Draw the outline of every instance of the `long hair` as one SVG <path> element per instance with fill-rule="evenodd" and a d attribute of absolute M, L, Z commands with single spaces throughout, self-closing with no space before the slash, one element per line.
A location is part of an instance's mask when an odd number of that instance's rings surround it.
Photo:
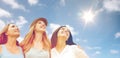
<path fill-rule="evenodd" d="M 24 39 L 20 44 L 20 45 L 23 49 L 24 53 L 25 53 L 30 50 L 31 46 L 32 47 L 35 36 L 35 31 L 34 33 L 35 26 L 38 21 L 43 21 L 47 27 L 47 20 L 44 18 L 39 18 L 35 20 L 34 20 L 30 26 L 29 32 L 27 34 Z M 42 39 L 43 47 L 45 50 L 49 50 L 50 48 L 50 42 L 47 37 L 46 33 L 45 31 L 42 35 Z"/>
<path fill-rule="evenodd" d="M 62 26 L 57 29 L 56 30 L 52 35 L 51 40 L 51 48 L 54 48 L 55 47 L 57 43 L 57 38 L 58 40 L 57 36 L 58 32 L 62 27 L 66 27 L 67 26 Z M 73 41 L 71 32 L 69 31 L 70 36 L 69 36 L 67 41 L 66 42 L 67 45 L 75 45 L 75 43 Z"/>
<path fill-rule="evenodd" d="M 8 24 L 1 30 L 0 35 L 0 46 L 2 44 L 6 44 L 8 39 L 6 33 L 8 31 L 9 25 L 14 23 L 11 23 L 9 24 Z M 17 40 L 16 41 L 16 45 L 19 46 L 19 44 Z"/>

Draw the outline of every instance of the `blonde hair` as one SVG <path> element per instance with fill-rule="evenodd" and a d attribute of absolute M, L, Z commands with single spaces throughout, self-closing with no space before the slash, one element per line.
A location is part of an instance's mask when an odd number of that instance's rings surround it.
<path fill-rule="evenodd" d="M 39 21 L 43 21 L 46 25 L 47 27 L 47 20 L 44 18 L 39 18 L 35 20 L 34 20 L 30 26 L 29 32 L 27 34 L 24 39 L 20 44 L 20 45 L 23 49 L 24 53 L 25 53 L 30 50 L 31 46 L 32 48 L 33 41 L 35 37 L 34 29 L 37 22 Z M 50 50 L 50 42 L 47 37 L 46 33 L 45 31 L 42 35 L 42 39 L 43 47 L 45 50 Z"/>

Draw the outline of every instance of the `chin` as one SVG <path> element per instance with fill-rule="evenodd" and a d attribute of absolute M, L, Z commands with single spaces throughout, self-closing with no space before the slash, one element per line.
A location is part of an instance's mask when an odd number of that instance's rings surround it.
<path fill-rule="evenodd" d="M 20 36 L 20 33 L 15 33 L 17 34 L 13 34 L 16 36 Z"/>
<path fill-rule="evenodd" d="M 45 30 L 40 30 L 43 32 L 45 32 Z"/>
<path fill-rule="evenodd" d="M 37 31 L 43 31 L 44 33 L 45 29 L 40 29 Z"/>
<path fill-rule="evenodd" d="M 60 37 L 67 37 L 65 35 L 61 35 Z"/>
<path fill-rule="evenodd" d="M 41 30 L 41 32 L 45 32 L 45 30 Z"/>

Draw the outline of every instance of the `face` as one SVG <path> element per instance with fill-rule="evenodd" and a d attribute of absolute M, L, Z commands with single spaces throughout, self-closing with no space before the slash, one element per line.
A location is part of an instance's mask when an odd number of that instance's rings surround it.
<path fill-rule="evenodd" d="M 6 33 L 7 36 L 19 36 L 20 34 L 19 28 L 15 25 L 14 24 L 10 24 Z"/>
<path fill-rule="evenodd" d="M 43 21 L 39 21 L 36 23 L 35 30 L 35 31 L 39 31 L 44 32 L 46 30 L 46 26 L 44 22 Z"/>
<path fill-rule="evenodd" d="M 58 31 L 58 35 L 56 36 L 60 37 L 64 37 L 66 42 L 66 40 L 68 40 L 69 35 L 70 37 L 69 29 L 67 27 L 63 27 L 59 29 L 61 30 Z"/>

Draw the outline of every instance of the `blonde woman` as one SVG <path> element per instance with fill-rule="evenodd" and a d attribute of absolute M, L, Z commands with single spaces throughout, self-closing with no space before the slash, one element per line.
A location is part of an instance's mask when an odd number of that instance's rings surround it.
<path fill-rule="evenodd" d="M 25 56 L 25 58 L 50 58 L 50 42 L 47 37 L 46 32 L 47 20 L 44 18 L 39 18 L 35 20 L 34 20 L 30 26 L 29 32 L 27 34 L 24 39 L 21 43 L 22 44 L 20 44 L 23 49 Z"/>
<path fill-rule="evenodd" d="M 14 24 L 9 24 L 7 25 L 6 25 L 0 33 L 0 58 L 24 58 L 24 56 L 22 50 L 22 49 L 19 45 L 17 40 L 15 40 L 19 37 L 20 33 L 18 27 Z"/>
<path fill-rule="evenodd" d="M 58 28 L 53 34 L 51 40 L 51 48 L 52 46 L 51 54 L 51 58 L 88 58 L 88 57 L 84 51 L 83 49 L 82 49 L 77 45 L 73 42 L 72 36 L 70 31 L 66 26 L 62 26 Z"/>

